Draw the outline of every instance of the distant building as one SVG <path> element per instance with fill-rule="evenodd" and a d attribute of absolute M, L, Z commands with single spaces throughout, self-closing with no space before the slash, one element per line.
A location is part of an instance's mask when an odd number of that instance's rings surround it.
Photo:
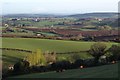
<path fill-rule="evenodd" d="M 5 27 L 8 27 L 10 25 L 6 24 L 5 23 Z"/>
<path fill-rule="evenodd" d="M 41 20 L 39 18 L 35 18 L 34 20 L 33 18 L 33 21 L 38 22 Z"/>
<path fill-rule="evenodd" d="M 41 34 L 36 34 L 37 36 L 41 36 Z"/>

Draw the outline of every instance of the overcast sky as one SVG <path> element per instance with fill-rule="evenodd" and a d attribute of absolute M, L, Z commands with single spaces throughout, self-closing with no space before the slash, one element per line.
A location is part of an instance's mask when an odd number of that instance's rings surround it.
<path fill-rule="evenodd" d="M 5 14 L 11 14 L 15 13 L 13 14 L 20 13 L 39 13 L 54 14 L 73 14 L 84 13 L 99 12 L 117 12 L 118 10 L 118 4 L 119 0 L 3 0 L 2 3 L 2 13 Z"/>

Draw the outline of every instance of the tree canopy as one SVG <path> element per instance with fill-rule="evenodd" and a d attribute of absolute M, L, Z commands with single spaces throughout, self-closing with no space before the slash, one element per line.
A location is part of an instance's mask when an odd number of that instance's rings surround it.
<path fill-rule="evenodd" d="M 30 64 L 31 65 L 44 65 L 46 62 L 45 58 L 42 52 L 40 51 L 42 50 L 37 49 L 37 51 L 27 55 L 27 60 Z"/>
<path fill-rule="evenodd" d="M 100 57 L 101 56 L 105 54 L 106 52 L 106 48 L 107 48 L 106 44 L 105 44 L 101 42 L 96 42 L 98 43 L 93 44 L 90 49 L 90 53 L 95 59 L 95 63 L 98 63 L 98 61 Z"/>

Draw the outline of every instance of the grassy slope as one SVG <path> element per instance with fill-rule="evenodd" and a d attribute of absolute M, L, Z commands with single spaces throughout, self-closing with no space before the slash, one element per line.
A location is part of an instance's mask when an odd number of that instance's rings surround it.
<path fill-rule="evenodd" d="M 67 41 L 54 40 L 40 39 L 33 39 L 17 38 L 3 38 L 3 43 L 2 47 L 9 48 L 18 48 L 31 50 L 35 50 L 39 48 L 43 50 L 43 51 L 47 51 L 47 50 L 51 51 L 62 52 L 80 51 L 85 51 L 89 49 L 89 47 L 95 42 L 83 42 Z M 26 54 L 27 56 L 26 52 L 14 51 L 3 50 L 2 53 L 3 65 L 5 69 L 6 67 L 7 69 L 8 65 L 13 64 L 20 60 L 21 59 L 25 58 Z M 58 54 L 57 56 L 59 61 L 60 60 L 66 58 L 70 58 L 68 57 L 72 55 L 66 54 Z M 88 58 L 92 57 L 87 53 L 82 53 L 84 52 L 80 53 L 79 54 L 81 58 Z M 105 43 L 109 46 L 108 47 L 112 44 L 114 43 Z"/>
<path fill-rule="evenodd" d="M 26 55 L 27 57 L 27 53 L 25 52 L 18 51 L 14 51 L 8 50 L 10 51 L 6 50 L 4 50 L 3 49 L 2 54 L 3 66 L 2 64 L 3 68 L 8 68 L 9 65 L 13 65 L 17 62 L 20 61 L 20 60 L 25 58 Z"/>
<path fill-rule="evenodd" d="M 24 75 L 22 75 L 14 77 L 15 78 L 117 78 L 118 76 L 118 64 L 114 64 L 110 65 L 106 65 L 95 67 L 90 68 L 78 69 L 68 70 L 64 72 L 60 73 L 52 72 L 39 73 L 35 73 Z"/>
<path fill-rule="evenodd" d="M 96 42 L 84 42 L 70 41 L 53 40 L 43 39 L 35 39 L 21 38 L 3 38 L 2 41 L 3 46 L 1 47 L 6 48 L 13 48 L 26 49 L 31 50 L 42 49 L 42 51 L 52 51 L 61 52 L 65 52 L 80 51 L 84 51 L 89 50 L 90 46 L 94 43 Z M 108 46 L 109 47 L 114 43 L 108 43 L 110 42 L 106 43 Z"/>
<path fill-rule="evenodd" d="M 14 64 L 22 59 L 23 59 L 28 55 L 26 54 L 30 54 L 30 53 L 18 51 L 7 50 L 3 50 L 2 53 L 3 67 L 5 69 L 7 69 L 9 65 L 14 65 Z M 73 54 L 57 54 L 57 58 L 58 62 L 60 60 L 70 59 L 70 56 Z M 87 53 L 79 53 L 80 57 L 84 59 L 87 58 L 92 58 L 90 57 L 92 56 Z"/>

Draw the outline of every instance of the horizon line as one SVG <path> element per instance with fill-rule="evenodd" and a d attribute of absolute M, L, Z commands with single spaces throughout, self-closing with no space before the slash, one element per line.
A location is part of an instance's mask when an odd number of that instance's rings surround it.
<path fill-rule="evenodd" d="M 14 15 L 27 14 L 31 14 L 35 15 L 39 14 L 46 15 L 71 15 L 84 14 L 97 13 L 120 13 L 120 12 L 104 12 L 100 11 L 102 12 L 92 12 L 80 13 L 13 13 L 3 14 L 3 13 L 0 15 Z"/>

